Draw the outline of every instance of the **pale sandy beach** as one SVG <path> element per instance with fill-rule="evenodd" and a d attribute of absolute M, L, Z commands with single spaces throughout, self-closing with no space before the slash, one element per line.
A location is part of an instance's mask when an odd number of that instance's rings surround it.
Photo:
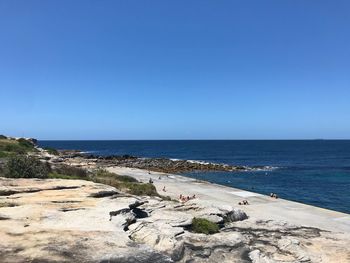
<path fill-rule="evenodd" d="M 235 188 L 228 187 L 203 181 L 199 181 L 194 179 L 178 175 L 155 172 L 148 173 L 146 170 L 120 167 L 107 168 L 110 171 L 122 175 L 129 175 L 147 183 L 151 177 L 159 193 L 178 199 L 179 194 L 192 196 L 194 193 L 197 197 L 193 202 L 225 207 L 238 207 L 246 212 L 251 218 L 265 220 L 280 220 L 297 225 L 313 227 L 350 234 L 350 215 L 348 214 L 290 201 L 286 200 L 280 198 L 276 199 L 256 193 Z M 250 205 L 243 205 L 239 206 L 238 203 L 245 199 L 249 201 Z M 165 185 L 166 192 L 161 191 Z"/>

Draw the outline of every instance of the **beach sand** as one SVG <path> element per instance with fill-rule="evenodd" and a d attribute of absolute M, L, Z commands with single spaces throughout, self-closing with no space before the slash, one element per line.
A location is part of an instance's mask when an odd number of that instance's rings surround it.
<path fill-rule="evenodd" d="M 151 177 L 158 192 L 162 195 L 169 196 L 174 199 L 178 199 L 180 194 L 188 196 L 196 195 L 196 203 L 202 204 L 208 206 L 212 205 L 225 208 L 239 208 L 246 212 L 251 219 L 260 220 L 265 220 L 284 221 L 292 224 L 323 229 L 336 232 L 340 232 L 350 236 L 350 215 L 343 213 L 291 201 L 285 200 L 280 198 L 276 199 L 260 194 L 235 188 L 223 186 L 178 175 L 155 172 L 150 173 L 146 170 L 132 168 L 116 167 L 111 167 L 106 170 L 122 175 L 127 175 L 132 176 L 143 182 L 148 182 Z M 249 205 L 237 205 L 241 200 L 248 200 Z M 166 192 L 163 191 L 164 185 Z"/>

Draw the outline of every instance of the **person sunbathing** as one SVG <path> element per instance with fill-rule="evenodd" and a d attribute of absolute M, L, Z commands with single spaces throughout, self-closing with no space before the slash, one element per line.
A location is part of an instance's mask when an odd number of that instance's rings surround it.
<path fill-rule="evenodd" d="M 246 200 L 244 200 L 238 203 L 240 205 L 249 205 L 248 201 Z"/>

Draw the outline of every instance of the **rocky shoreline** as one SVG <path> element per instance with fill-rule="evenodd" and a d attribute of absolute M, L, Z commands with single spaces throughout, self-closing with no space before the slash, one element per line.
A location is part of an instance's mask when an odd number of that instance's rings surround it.
<path fill-rule="evenodd" d="M 38 148 L 28 153 L 50 163 L 53 167 L 63 165 L 78 167 L 85 171 L 102 170 L 110 173 L 106 183 L 114 178 L 125 176 L 129 181 L 123 185 L 129 185 L 131 176 L 141 185 L 151 185 L 156 190 L 156 195 L 132 194 L 116 183 L 116 187 L 88 180 L 49 179 L 0 178 L 0 261 L 8 263 L 21 262 L 107 262 L 124 263 L 163 262 L 200 263 L 205 262 L 230 263 L 333 262 L 350 262 L 350 251 L 348 245 L 350 241 L 350 215 L 262 195 L 193 179 L 174 174 L 189 171 L 247 171 L 255 168 L 211 164 L 188 161 L 163 159 L 148 159 L 129 156 L 97 157 L 69 151 L 54 154 L 50 151 Z M 198 219 L 205 222 L 205 227 L 215 226 L 214 232 L 195 231 L 194 223 Z M 181 195 L 193 197 L 182 201 Z M 240 205 L 242 200 L 246 200 L 248 205 Z"/>
<path fill-rule="evenodd" d="M 146 158 L 127 155 L 115 156 L 99 156 L 82 153 L 78 151 L 59 151 L 59 155 L 50 160 L 54 162 L 63 162 L 67 161 L 71 163 L 75 163 L 78 167 L 80 162 L 83 165 L 90 163 L 98 166 L 105 167 L 118 166 L 123 167 L 143 169 L 156 172 L 171 173 L 180 173 L 200 171 L 216 171 L 231 172 L 244 171 L 267 170 L 274 169 L 269 166 L 259 166 L 253 167 L 212 163 L 200 161 L 171 159 L 165 158 Z"/>
<path fill-rule="evenodd" d="M 0 245 L 0 262 L 116 262 L 120 263 L 149 262 L 159 263 L 164 262 L 237 262 L 241 263 L 292 262 L 346 262 L 349 258 L 348 239 L 340 234 L 313 227 L 297 226 L 287 222 L 270 220 L 258 220 L 245 214 L 241 209 L 206 204 L 195 199 L 185 203 L 166 201 L 156 197 L 142 197 L 127 195 L 110 186 L 79 180 L 68 180 L 10 179 L 0 178 L 0 191 L 6 190 L 9 194 L 0 196 L 0 236 L 2 241 Z M 205 218 L 222 225 L 220 231 L 212 235 L 199 234 L 191 231 L 190 227 L 194 218 Z"/>

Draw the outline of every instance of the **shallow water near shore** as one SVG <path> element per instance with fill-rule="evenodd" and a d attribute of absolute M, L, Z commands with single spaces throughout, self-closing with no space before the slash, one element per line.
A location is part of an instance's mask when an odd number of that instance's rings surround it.
<path fill-rule="evenodd" d="M 350 213 L 350 140 L 252 140 L 208 141 L 196 140 L 174 141 L 39 141 L 39 145 L 45 147 L 53 147 L 59 149 L 74 149 L 92 153 L 96 155 L 119 155 L 128 154 L 143 157 L 161 157 L 238 165 L 257 166 L 270 166 L 275 168 L 268 171 L 240 172 L 204 172 L 188 173 L 184 175 L 220 184 L 266 194 L 273 192 L 283 198 L 343 212 Z"/>

